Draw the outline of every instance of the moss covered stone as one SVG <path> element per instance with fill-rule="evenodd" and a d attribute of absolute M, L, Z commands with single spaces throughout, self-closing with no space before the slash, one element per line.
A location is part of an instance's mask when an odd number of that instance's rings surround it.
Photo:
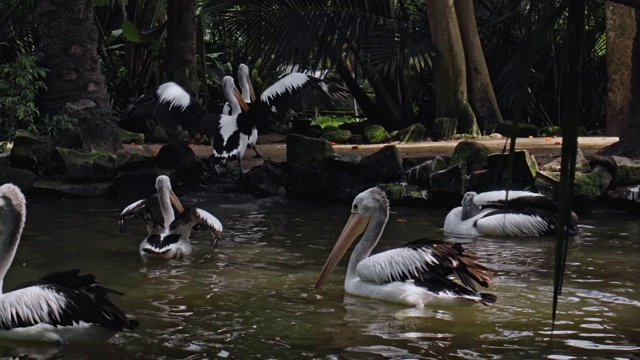
<path fill-rule="evenodd" d="M 119 129 L 118 132 L 120 139 L 123 144 L 140 144 L 144 143 L 145 139 L 145 135 L 144 134 L 131 132 L 123 129 Z"/>
<path fill-rule="evenodd" d="M 54 150 L 53 140 L 50 137 L 34 135 L 24 130 L 18 130 L 15 135 L 14 141 L 10 156 L 10 160 L 11 166 L 32 171 L 37 173 L 39 169 L 48 166 L 52 161 Z"/>
<path fill-rule="evenodd" d="M 64 172 L 67 179 L 71 181 L 84 180 L 97 180 L 109 178 L 114 175 L 116 168 L 116 156 L 110 153 L 102 152 L 83 153 L 73 150 L 64 148 L 56 147 L 56 151 L 61 157 L 64 167 Z"/>
<path fill-rule="evenodd" d="M 365 141 L 369 144 L 377 144 L 384 143 L 390 140 L 390 136 L 388 132 L 381 126 L 377 125 L 370 125 L 365 128 L 363 133 Z"/>
<path fill-rule="evenodd" d="M 326 159 L 332 157 L 336 153 L 327 140 L 312 138 L 296 134 L 290 134 L 287 136 L 286 157 L 286 161 L 290 166 L 297 165 L 309 168 L 313 168 L 324 167 Z"/>
<path fill-rule="evenodd" d="M 27 191 L 33 186 L 35 179 L 35 174 L 32 172 L 27 170 L 15 168 L 3 168 L 0 172 L 0 185 L 8 183 L 12 183 L 19 187 L 23 191 Z"/>
<path fill-rule="evenodd" d="M 419 123 L 415 123 L 399 131 L 397 137 L 400 142 L 417 142 L 425 140 L 427 137 L 427 130 L 423 125 Z"/>
<path fill-rule="evenodd" d="M 590 173 L 576 173 L 575 176 L 573 192 L 576 199 L 593 201 L 603 194 L 609 186 L 612 180 L 612 176 L 606 168 L 602 166 L 596 166 Z M 538 171 L 535 181 L 535 185 L 539 192 L 558 200 L 560 173 L 556 172 L 552 172 Z"/>
<path fill-rule="evenodd" d="M 320 138 L 337 144 L 347 144 L 352 135 L 351 131 L 347 130 L 335 130 L 324 133 Z"/>
<path fill-rule="evenodd" d="M 447 165 L 441 156 L 437 156 L 434 158 L 426 161 L 411 168 L 407 172 L 407 180 L 409 184 L 415 185 L 423 187 L 430 187 L 430 178 L 433 173 L 446 169 Z"/>
<path fill-rule="evenodd" d="M 589 163 L 584 156 L 581 150 L 577 148 L 576 157 L 576 172 L 589 172 L 591 169 Z M 552 161 L 540 167 L 540 170 L 547 171 L 556 172 L 560 172 L 562 158 L 558 157 Z M 640 180 L 640 176 L 638 179 Z"/>
<path fill-rule="evenodd" d="M 450 165 L 452 166 L 464 163 L 467 169 L 467 173 L 484 168 L 487 164 L 487 156 L 493 152 L 485 145 L 478 142 L 467 140 L 461 140 L 456 146 L 452 154 Z"/>
<path fill-rule="evenodd" d="M 378 185 L 386 194 L 390 202 L 397 205 L 425 203 L 428 199 L 430 194 L 427 190 L 416 186 L 404 183 L 383 183 Z"/>
<path fill-rule="evenodd" d="M 615 156 L 611 156 L 610 158 L 613 162 L 615 166 L 615 173 L 613 181 L 613 186 L 618 186 L 633 185 L 640 184 L 640 160 L 623 157 Z"/>

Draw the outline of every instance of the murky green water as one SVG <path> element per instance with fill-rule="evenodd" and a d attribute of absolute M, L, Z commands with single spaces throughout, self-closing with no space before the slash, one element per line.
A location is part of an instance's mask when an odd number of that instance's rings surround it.
<path fill-rule="evenodd" d="M 117 233 L 119 211 L 130 202 L 124 199 L 108 198 L 85 200 L 29 199 L 27 227 L 13 265 L 5 281 L 5 289 L 55 270 L 77 267 L 95 274 L 104 284 L 127 294 L 114 300 L 143 325 L 134 332 L 121 333 L 108 345 L 54 347 L 31 344 L 4 344 L 0 349 L 7 355 L 32 354 L 62 358 L 202 359 L 207 358 L 323 359 L 522 358 L 640 358 L 640 262 L 640 221 L 637 216 L 602 214 L 582 217 L 581 235 L 571 243 L 567 275 L 555 335 L 550 333 L 550 319 L 554 245 L 552 239 L 457 239 L 480 254 L 481 260 L 494 269 L 496 306 L 428 308 L 417 317 L 402 319 L 394 315 L 405 308 L 399 305 L 345 295 L 342 286 L 346 262 L 345 258 L 321 292 L 311 288 L 348 215 L 349 205 L 319 205 L 289 200 L 209 198 L 184 197 L 182 201 L 208 210 L 223 220 L 226 238 L 215 251 L 210 248 L 205 232 L 193 233 L 195 252 L 189 260 L 143 263 L 138 254 L 138 246 L 146 231 L 141 221 L 132 221 L 125 236 Z M 395 207 L 378 249 L 386 249 L 420 237 L 444 238 L 440 229 L 446 211 Z"/>

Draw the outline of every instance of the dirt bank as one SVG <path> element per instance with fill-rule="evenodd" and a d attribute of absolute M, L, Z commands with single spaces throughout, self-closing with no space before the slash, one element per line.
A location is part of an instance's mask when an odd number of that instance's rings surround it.
<path fill-rule="evenodd" d="M 253 150 L 249 149 L 245 152 L 243 160 L 247 167 L 259 165 L 266 159 L 281 162 L 286 160 L 285 136 L 278 134 L 266 134 L 259 137 L 258 148 L 264 157 L 255 159 Z M 390 143 L 397 146 L 402 157 L 446 156 L 451 155 L 456 145 L 460 140 L 412 143 L 400 143 L 396 142 Z M 562 138 L 518 138 L 516 144 L 516 149 L 527 149 L 536 156 L 537 161 L 543 164 L 551 161 L 560 155 L 562 143 Z M 594 153 L 598 150 L 618 140 L 618 137 L 603 137 L 580 137 L 578 141 L 579 147 L 586 156 Z M 368 155 L 376 151 L 386 144 L 377 145 L 335 145 L 334 148 L 337 153 L 344 153 Z M 501 152 L 505 146 L 508 151 L 509 139 L 483 139 L 478 140 L 496 152 Z M 208 157 L 211 153 L 211 146 L 197 145 L 192 145 L 195 154 L 200 157 Z M 156 153 L 163 144 L 147 145 Z M 132 148 L 137 145 L 125 145 Z"/>

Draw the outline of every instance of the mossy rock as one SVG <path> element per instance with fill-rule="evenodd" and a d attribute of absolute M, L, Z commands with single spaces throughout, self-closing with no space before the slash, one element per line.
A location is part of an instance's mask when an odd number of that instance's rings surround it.
<path fill-rule="evenodd" d="M 153 153 L 147 146 L 143 147 L 138 147 L 141 149 L 135 149 L 135 147 L 120 150 L 116 155 L 116 168 L 121 168 L 125 166 L 153 165 L 155 155 Z"/>
<path fill-rule="evenodd" d="M 426 203 L 429 197 L 429 193 L 426 189 L 405 183 L 383 183 L 378 185 L 385 193 L 390 202 L 397 205 L 410 204 L 415 205 L 421 203 Z"/>
<path fill-rule="evenodd" d="M 390 140 L 390 135 L 382 126 L 378 125 L 369 125 L 364 130 L 364 138 L 368 144 L 377 144 L 384 143 Z"/>
<path fill-rule="evenodd" d="M 602 166 L 596 166 L 590 173 L 575 173 L 573 192 L 576 199 L 583 200 L 593 201 L 603 194 L 609 186 L 612 180 L 612 176 L 606 168 Z M 560 173 L 556 172 L 551 172 L 539 171 L 536 176 L 535 185 L 539 192 L 554 199 L 558 199 L 559 187 Z"/>
<path fill-rule="evenodd" d="M 313 168 L 324 167 L 326 159 L 334 156 L 335 152 L 327 140 L 308 137 L 296 134 L 288 134 L 286 141 L 286 161 L 290 166 L 297 165 L 304 167 Z"/>
<path fill-rule="evenodd" d="M 445 170 L 447 167 L 447 165 L 443 158 L 439 156 L 437 156 L 434 158 L 426 161 L 411 168 L 407 170 L 407 180 L 409 184 L 420 186 L 425 188 L 430 186 L 430 179 L 432 174 L 439 171 Z"/>
<path fill-rule="evenodd" d="M 397 137 L 400 142 L 417 142 L 425 140 L 427 137 L 427 130 L 423 125 L 419 123 L 415 123 L 399 131 Z"/>
<path fill-rule="evenodd" d="M 145 135 L 144 134 L 131 132 L 123 129 L 119 129 L 118 132 L 120 139 L 123 144 L 140 144 L 144 143 L 145 139 Z"/>
<path fill-rule="evenodd" d="M 11 183 L 17 186 L 23 191 L 28 191 L 33 186 L 35 179 L 35 175 L 32 171 L 16 168 L 3 168 L 0 172 L 0 185 L 8 183 Z"/>
<path fill-rule="evenodd" d="M 485 145 L 478 142 L 467 140 L 462 140 L 455 146 L 450 162 L 450 166 L 454 166 L 464 162 L 466 166 L 467 173 L 484 168 L 487 164 L 487 156 L 493 152 Z"/>
<path fill-rule="evenodd" d="M 71 181 L 84 180 L 95 180 L 106 179 L 114 175 L 116 168 L 116 156 L 106 152 L 101 152 L 83 153 L 73 150 L 64 148 L 56 147 L 56 151 L 60 156 L 62 160 L 64 168 L 64 172 L 67 179 Z"/>
<path fill-rule="evenodd" d="M 337 144 L 347 144 L 352 135 L 352 133 L 348 130 L 334 130 L 323 134 L 320 138 Z"/>
<path fill-rule="evenodd" d="M 35 135 L 27 131 L 21 129 L 16 132 L 12 149 L 10 155 L 10 160 L 11 166 L 32 171 L 37 173 L 42 168 L 50 164 L 52 160 L 54 152 L 54 147 L 53 140 L 48 137 Z"/>

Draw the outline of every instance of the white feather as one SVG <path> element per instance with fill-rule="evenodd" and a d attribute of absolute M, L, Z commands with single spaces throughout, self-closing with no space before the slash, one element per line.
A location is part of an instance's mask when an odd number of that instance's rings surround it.
<path fill-rule="evenodd" d="M 427 248 L 413 249 L 401 247 L 373 255 L 365 259 L 358 264 L 356 268 L 356 274 L 362 280 L 368 282 L 373 282 L 378 284 L 382 284 L 390 282 L 395 278 L 399 278 L 404 275 L 411 276 L 417 276 L 418 270 L 423 271 L 428 269 L 429 265 L 435 265 L 439 263 L 433 256 L 431 250 Z"/>
<path fill-rule="evenodd" d="M 183 112 L 189 105 L 191 101 L 191 96 L 180 86 L 174 82 L 168 82 L 159 86 L 156 92 L 159 99 L 160 103 L 170 102 L 170 109 L 174 106 L 179 106 Z"/>
<path fill-rule="evenodd" d="M 31 286 L 29 287 L 12 291 L 0 296 L 0 321 L 6 324 L 9 324 L 18 317 L 31 323 L 42 323 L 40 322 L 54 323 L 60 321 L 60 316 L 69 301 L 61 294 L 41 286 Z"/>
<path fill-rule="evenodd" d="M 544 220 L 540 216 L 512 213 L 500 214 L 485 216 L 477 220 L 476 225 L 479 233 L 489 236 L 510 236 L 514 237 L 521 236 L 536 236 L 541 235 L 546 231 L 552 227 Z"/>
<path fill-rule="evenodd" d="M 286 92 L 290 92 L 301 87 L 308 82 L 310 77 L 302 73 L 292 73 L 282 78 L 268 88 L 261 94 L 260 99 L 263 103 L 269 104 L 271 100 L 272 100 Z"/>
<path fill-rule="evenodd" d="M 486 205 L 493 202 L 499 201 L 503 201 L 506 199 L 513 199 L 526 196 L 544 196 L 543 194 L 526 191 L 508 191 L 508 198 L 506 190 L 499 190 L 497 191 L 491 191 L 477 194 L 474 198 L 473 202 L 478 205 Z"/>
<path fill-rule="evenodd" d="M 196 212 L 199 218 L 203 221 L 209 226 L 216 229 L 217 231 L 222 232 L 223 230 L 223 226 L 221 222 L 213 215 L 206 211 L 199 208 L 196 208 Z"/>
<path fill-rule="evenodd" d="M 145 206 L 146 200 L 147 199 L 141 199 L 143 200 L 139 200 L 129 205 L 121 212 L 121 216 L 126 215 L 124 214 L 132 213 L 141 208 L 144 206 Z"/>

